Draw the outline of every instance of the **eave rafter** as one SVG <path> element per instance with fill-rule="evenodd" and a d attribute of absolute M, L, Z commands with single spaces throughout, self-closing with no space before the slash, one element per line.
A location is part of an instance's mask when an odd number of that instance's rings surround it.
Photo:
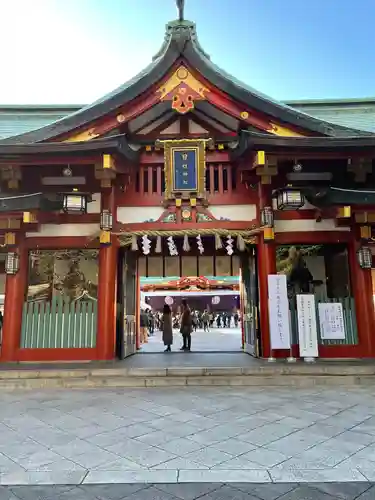
<path fill-rule="evenodd" d="M 87 141 L 101 136 L 121 126 L 123 126 L 136 117 L 147 111 L 158 103 L 159 101 L 157 97 L 153 92 L 149 95 L 145 96 L 133 103 L 118 110 L 115 115 L 108 116 L 98 122 L 98 123 L 83 130 L 77 131 L 65 138 L 59 138 L 64 142 L 78 142 Z"/>

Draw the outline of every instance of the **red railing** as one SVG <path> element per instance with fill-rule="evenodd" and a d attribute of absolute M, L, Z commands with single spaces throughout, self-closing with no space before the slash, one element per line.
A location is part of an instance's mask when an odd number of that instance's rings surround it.
<path fill-rule="evenodd" d="M 165 182 L 164 165 L 140 165 L 139 169 L 129 176 L 129 182 L 124 187 L 124 195 L 120 196 L 119 205 L 148 205 L 159 204 L 163 197 L 165 190 Z M 242 203 L 249 202 L 249 192 L 241 182 L 239 169 L 235 166 L 228 164 L 213 163 L 206 166 L 205 185 L 210 203 L 228 203 L 232 198 L 234 203 Z"/>

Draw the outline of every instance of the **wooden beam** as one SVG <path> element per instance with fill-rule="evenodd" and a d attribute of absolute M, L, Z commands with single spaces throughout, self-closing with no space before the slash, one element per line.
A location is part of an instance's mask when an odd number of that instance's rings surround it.
<path fill-rule="evenodd" d="M 233 128 L 229 126 L 217 118 L 215 117 L 210 116 L 210 115 L 201 109 L 196 110 L 201 114 L 208 118 L 214 122 L 218 125 L 225 128 L 227 130 L 231 132 L 237 133 L 238 131 L 238 126 L 237 128 Z M 199 115 L 193 114 L 194 117 L 196 117 Z M 223 132 L 219 132 L 222 134 L 223 134 Z M 203 119 L 205 118 L 200 118 Z"/>
<path fill-rule="evenodd" d="M 207 135 L 210 136 L 214 136 L 214 137 L 218 136 L 222 137 L 222 136 L 224 132 L 219 130 L 215 128 L 210 124 L 206 122 L 201 118 L 197 115 L 192 115 L 190 119 L 194 122 L 201 126 L 203 128 L 207 130 Z M 227 133 L 231 134 L 232 133 L 229 129 Z"/>
<path fill-rule="evenodd" d="M 266 118 L 258 117 L 256 113 L 244 107 L 241 108 L 240 106 L 228 98 L 215 92 L 207 92 L 205 96 L 207 101 L 225 113 L 242 122 L 245 124 L 255 127 L 263 131 L 268 131 L 272 129 L 271 121 Z"/>
<path fill-rule="evenodd" d="M 97 121 L 88 125 L 67 134 L 54 137 L 53 140 L 74 140 L 74 137 L 80 136 L 86 132 L 90 131 L 90 137 L 93 138 L 101 136 L 139 116 L 154 106 L 159 102 L 159 97 L 154 92 L 135 100 L 134 102 L 116 110 L 115 112 Z"/>
<path fill-rule="evenodd" d="M 225 151 L 215 152 L 207 151 L 206 158 L 206 163 L 229 163 L 231 160 L 229 151 Z M 145 165 L 150 164 L 164 164 L 164 154 L 157 152 L 153 152 L 151 153 L 141 153 L 140 158 L 140 163 Z"/>
<path fill-rule="evenodd" d="M 171 113 L 171 110 L 168 108 L 162 113 L 151 120 L 145 124 L 142 125 L 137 128 L 134 129 L 130 132 L 129 130 L 129 134 L 135 135 L 145 128 L 147 128 L 154 123 L 158 121 L 162 118 Z M 171 117 L 175 118 L 175 117 L 174 113 Z M 146 135 L 144 134 L 139 134 L 142 135 Z"/>
<path fill-rule="evenodd" d="M 40 155 L 33 155 L 26 158 L 23 157 L 12 159 L 12 164 L 16 166 L 26 166 L 24 167 L 39 165 L 56 165 L 65 166 L 69 164 L 72 166 L 77 165 L 85 165 L 94 164 L 101 160 L 101 154 L 85 156 L 80 155 L 68 156 L 56 156 L 50 157 L 46 154 Z M 0 157 L 0 165 L 9 165 L 9 159 L 3 158 Z"/>

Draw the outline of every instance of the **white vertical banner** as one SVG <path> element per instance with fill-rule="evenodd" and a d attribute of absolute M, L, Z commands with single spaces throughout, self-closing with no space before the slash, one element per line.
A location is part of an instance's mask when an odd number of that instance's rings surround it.
<path fill-rule="evenodd" d="M 318 342 L 317 327 L 315 303 L 315 297 L 311 294 L 297 294 L 298 335 L 299 339 L 299 348 L 300 356 L 306 358 L 314 358 L 318 357 Z"/>
<path fill-rule="evenodd" d="M 291 345 L 290 325 L 289 316 L 289 305 L 287 293 L 287 284 L 285 275 L 268 275 L 268 281 L 269 299 L 268 303 L 269 311 L 270 336 L 271 348 L 272 350 L 283 349 L 290 349 Z"/>

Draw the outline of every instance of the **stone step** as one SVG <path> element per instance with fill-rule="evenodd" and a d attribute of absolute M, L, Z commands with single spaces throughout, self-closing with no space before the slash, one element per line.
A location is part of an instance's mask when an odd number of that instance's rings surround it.
<path fill-rule="evenodd" d="M 280 363 L 269 364 L 261 362 L 251 367 L 222 367 L 210 368 L 192 367 L 170 368 L 116 368 L 98 367 L 92 368 L 88 366 L 75 369 L 56 369 L 51 366 L 42 369 L 22 368 L 0 369 L 0 389 L 6 390 L 27 389 L 33 389 L 123 387 L 212 386 L 275 386 L 308 387 L 321 385 L 342 386 L 364 385 L 375 384 L 375 365 L 371 363 L 322 363 L 310 364 L 298 363 L 291 365 Z"/>

